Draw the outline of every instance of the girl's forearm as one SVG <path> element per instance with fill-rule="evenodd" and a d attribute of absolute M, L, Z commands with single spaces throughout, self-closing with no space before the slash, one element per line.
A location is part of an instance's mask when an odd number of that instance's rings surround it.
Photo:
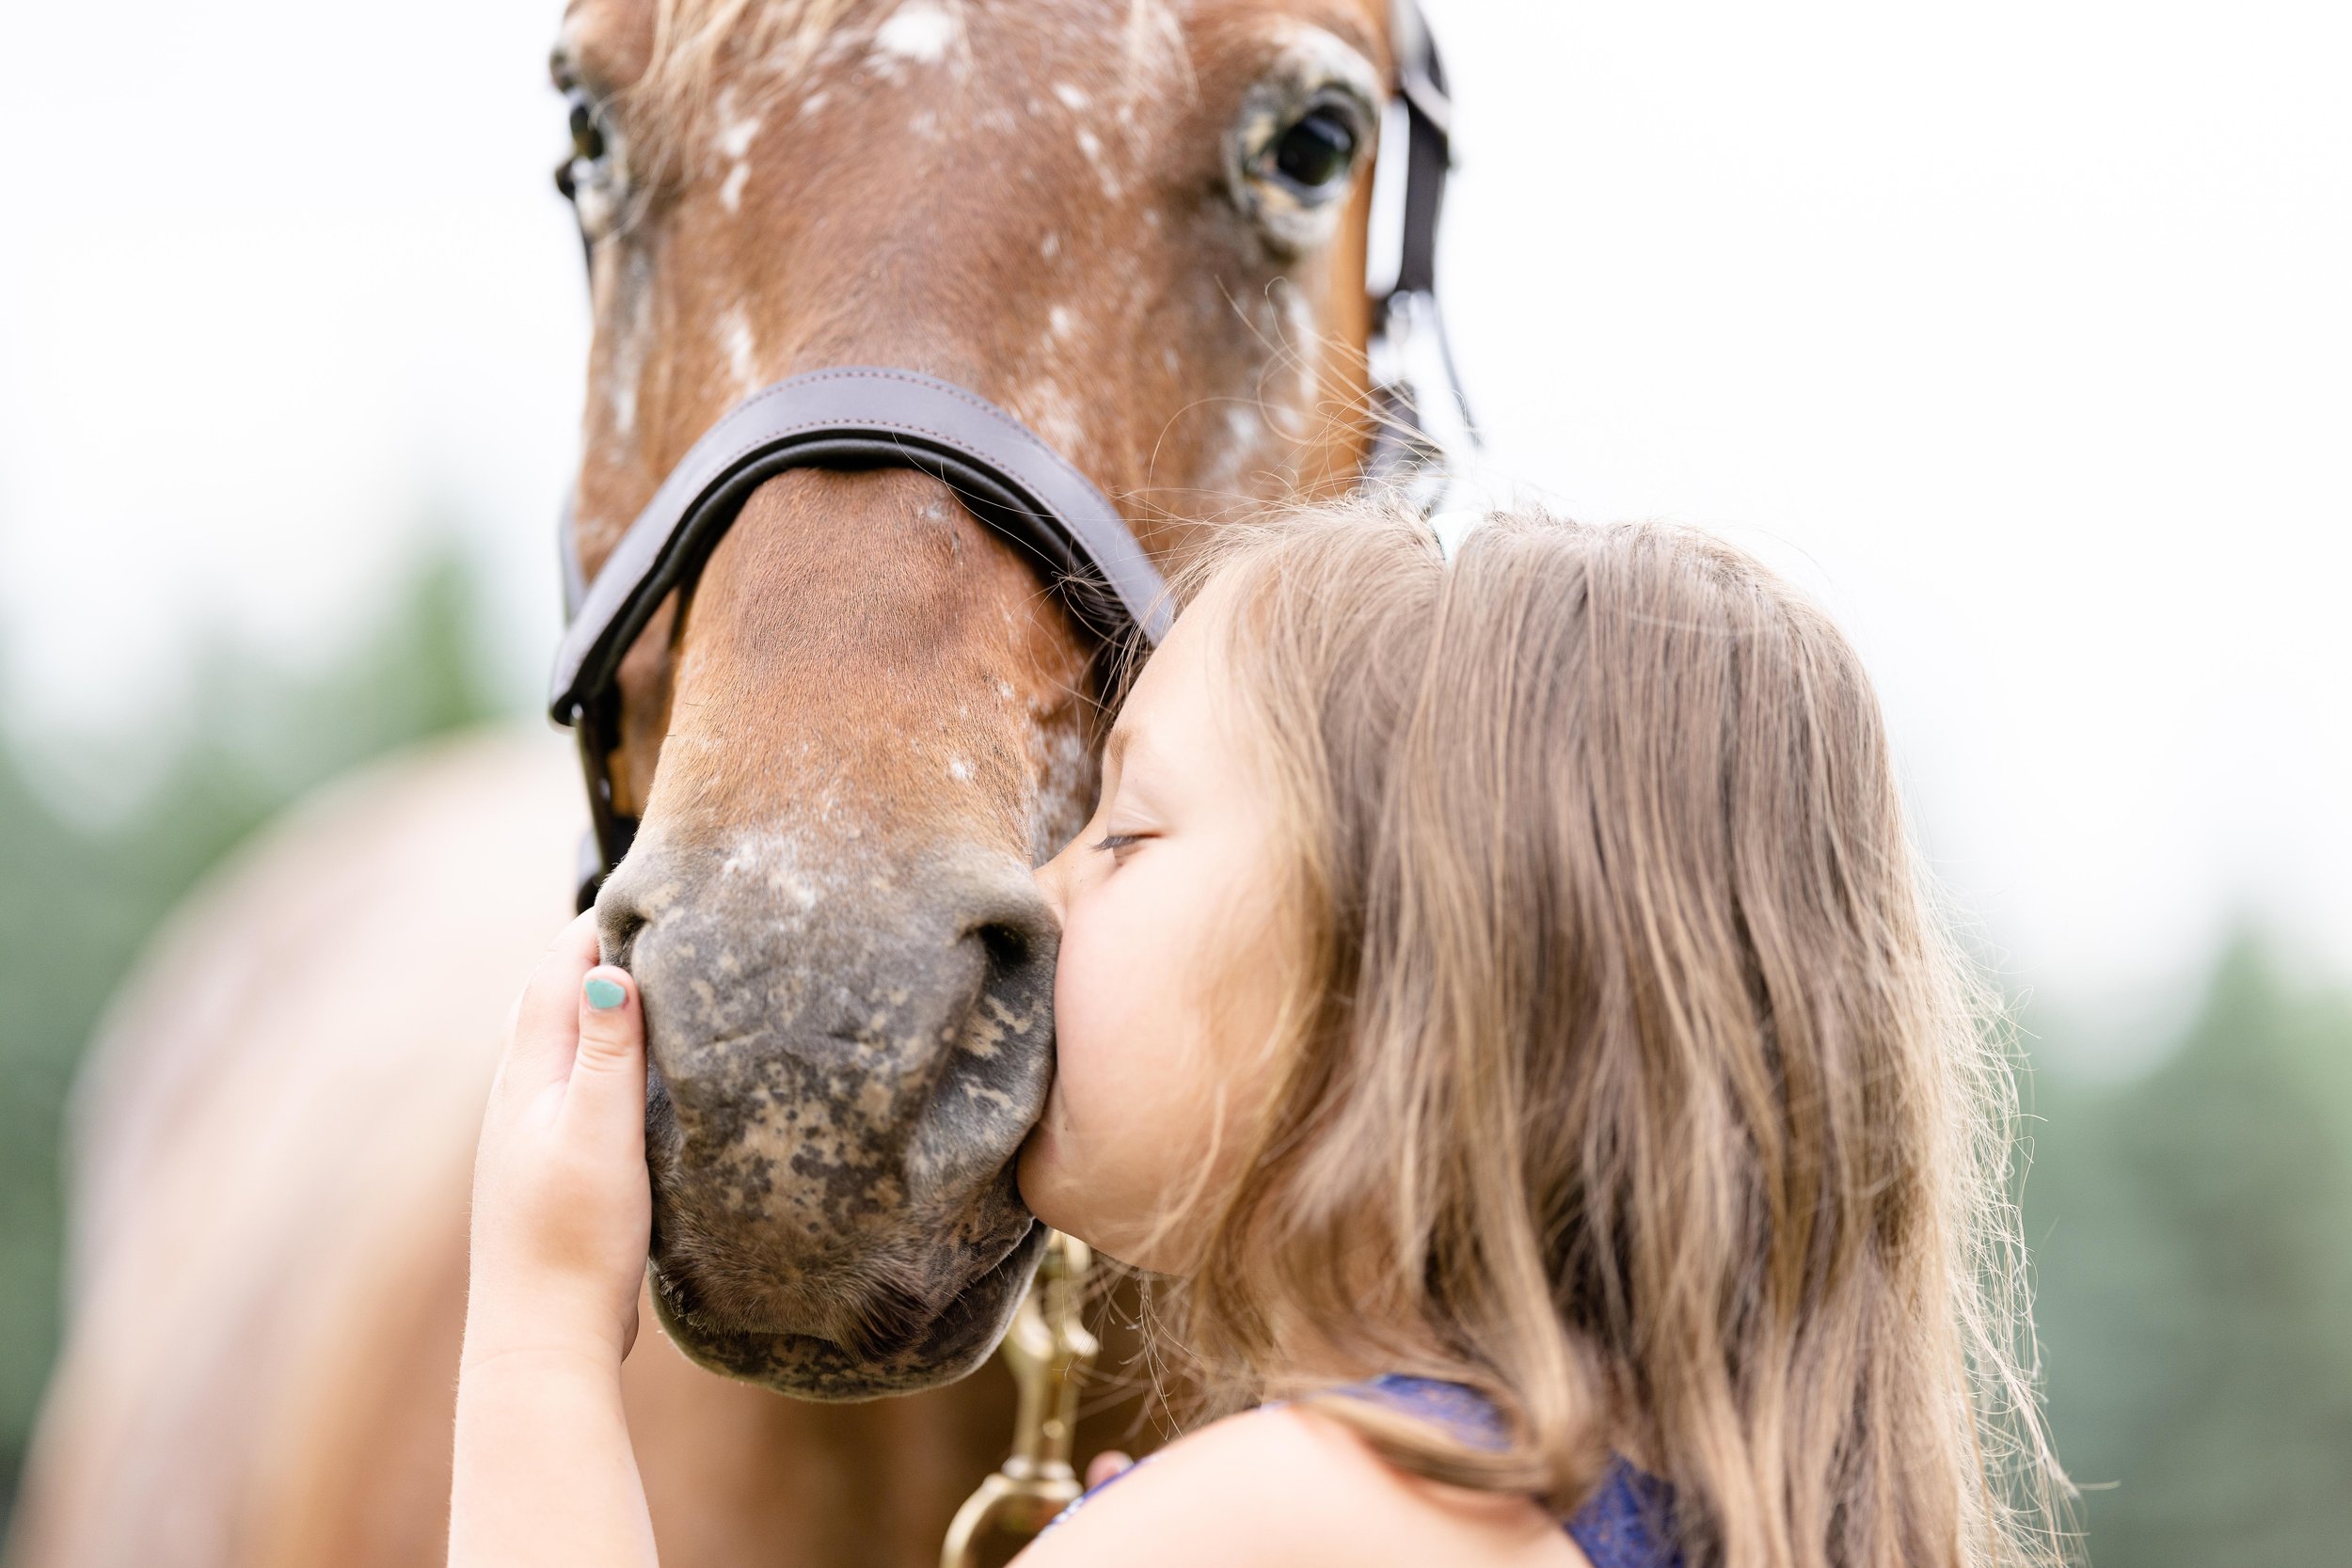
<path fill-rule="evenodd" d="M 516 1351 L 466 1361 L 459 1383 L 450 1531 L 449 1568 L 649 1568 L 657 1560 L 650 1521 L 623 1413 L 617 1361 L 538 1350 Z"/>

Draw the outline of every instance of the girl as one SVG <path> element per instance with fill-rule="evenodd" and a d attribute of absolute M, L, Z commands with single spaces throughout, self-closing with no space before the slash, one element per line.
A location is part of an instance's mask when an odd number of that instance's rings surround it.
<path fill-rule="evenodd" d="M 1311 512 L 1227 538 L 1188 583 L 1189 608 L 1140 676 L 1109 741 L 1096 817 L 1039 877 L 1061 921 L 1056 1084 L 1017 1173 L 1038 1216 L 1150 1273 L 1161 1335 L 1214 1410 L 1229 1412 L 1079 1505 L 1023 1556 L 1024 1564 L 1519 1564 L 1574 1568 L 1961 1568 L 2055 1560 L 2054 1471 L 2011 1344 L 2020 1254 L 2005 1204 L 2010 1087 L 1972 989 L 1924 906 L 1874 699 L 1852 651 L 1823 618 L 1750 560 L 1692 532 L 1496 515 L 1444 558 L 1419 519 L 1379 500 Z M 527 992 L 483 1136 L 453 1523 L 453 1564 L 653 1560 L 617 1399 L 648 1224 L 638 1129 L 644 1071 L 638 1002 L 579 927 Z"/>

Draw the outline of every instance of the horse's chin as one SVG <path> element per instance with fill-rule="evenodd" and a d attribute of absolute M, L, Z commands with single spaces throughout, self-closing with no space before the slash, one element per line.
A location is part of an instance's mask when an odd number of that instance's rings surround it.
<path fill-rule="evenodd" d="M 804 1400 L 845 1402 L 900 1396 L 958 1381 L 983 1364 L 1002 1338 L 1041 1257 L 1048 1231 L 1033 1223 L 1006 1254 L 926 1316 L 899 1315 L 905 1326 L 866 1334 L 853 1346 L 821 1334 L 720 1322 L 697 1307 L 691 1279 L 655 1259 L 650 1274 L 656 1314 L 665 1334 L 689 1358 L 710 1370 Z"/>

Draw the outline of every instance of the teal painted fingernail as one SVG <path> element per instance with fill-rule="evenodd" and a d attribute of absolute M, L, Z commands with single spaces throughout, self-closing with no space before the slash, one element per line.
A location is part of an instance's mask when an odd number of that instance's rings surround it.
<path fill-rule="evenodd" d="M 583 990 L 586 1002 L 591 1008 L 597 1010 L 610 1010 L 619 1007 L 626 1000 L 627 992 L 622 985 L 602 976 L 592 976 L 585 981 Z"/>

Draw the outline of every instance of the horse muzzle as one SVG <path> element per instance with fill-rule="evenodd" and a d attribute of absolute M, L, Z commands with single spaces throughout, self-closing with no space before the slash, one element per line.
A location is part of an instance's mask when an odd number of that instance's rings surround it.
<path fill-rule="evenodd" d="M 688 1354 L 718 1370 L 807 1397 L 844 1399 L 903 1392 L 959 1377 L 988 1354 L 1025 1287 L 1043 1233 L 1018 1200 L 1012 1160 L 1043 1105 L 1052 1068 L 1053 923 L 1024 865 L 946 852 L 918 859 L 921 871 L 816 865 L 786 834 L 740 834 L 723 850 L 687 856 L 644 845 L 607 883 L 597 902 L 608 951 L 638 978 L 648 1027 L 647 1159 L 654 1190 L 654 1292 L 664 1324 Z"/>

